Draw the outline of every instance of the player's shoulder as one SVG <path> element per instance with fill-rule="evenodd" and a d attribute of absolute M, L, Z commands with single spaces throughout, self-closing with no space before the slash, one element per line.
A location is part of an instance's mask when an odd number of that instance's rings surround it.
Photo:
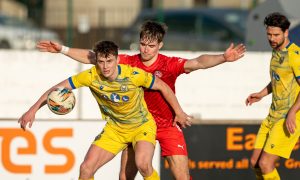
<path fill-rule="evenodd" d="M 133 66 L 132 66 L 129 64 L 119 64 L 118 67 L 120 72 L 118 73 L 126 75 L 125 74 L 129 75 L 128 74 L 130 75 L 131 74 L 140 74 L 138 73 L 143 71 L 143 70 L 137 67 Z"/>
<path fill-rule="evenodd" d="M 300 58 L 300 49 L 299 45 L 295 44 L 296 43 L 291 43 L 288 48 L 289 55 L 296 58 Z"/>
<path fill-rule="evenodd" d="M 159 57 L 160 61 L 171 63 L 181 63 L 186 61 L 187 59 L 175 56 L 168 56 L 163 54 L 159 54 Z"/>
<path fill-rule="evenodd" d="M 135 54 L 131 55 L 127 54 L 120 54 L 118 55 L 121 61 L 122 60 L 136 60 L 140 58 L 139 55 L 140 54 Z"/>

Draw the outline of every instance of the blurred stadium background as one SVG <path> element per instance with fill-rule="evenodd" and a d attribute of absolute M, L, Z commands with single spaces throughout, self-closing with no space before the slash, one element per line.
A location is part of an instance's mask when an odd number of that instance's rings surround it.
<path fill-rule="evenodd" d="M 41 53 L 35 50 L 35 43 L 43 38 L 57 41 L 71 47 L 85 48 L 90 49 L 97 40 L 112 40 L 121 46 L 121 53 L 138 53 L 136 43 L 140 22 L 148 18 L 155 19 L 166 23 L 169 27 L 169 33 L 166 37 L 166 43 L 171 42 L 160 52 L 166 55 L 192 58 L 204 53 L 219 53 L 232 42 L 244 42 L 249 50 L 241 61 L 223 65 L 210 69 L 180 76 L 176 85 L 177 95 L 184 109 L 195 117 L 193 127 L 184 130 L 189 152 L 191 174 L 194 179 L 216 180 L 220 179 L 237 180 L 250 180 L 255 178 L 249 165 L 249 160 L 259 123 L 267 114 L 271 98 L 268 97 L 251 107 L 245 107 L 244 101 L 248 94 L 262 89 L 269 81 L 269 60 L 271 55 L 262 23 L 264 16 L 270 12 L 279 11 L 287 15 L 292 20 L 291 37 L 293 41 L 300 42 L 300 15 L 296 8 L 300 6 L 299 0 L 133 0 L 0 0 L 0 82 L 1 86 L 0 101 L 0 144 L 1 148 L 0 179 L 24 180 L 49 179 L 66 180 L 77 179 L 79 166 L 91 142 L 104 125 L 96 103 L 87 89 L 76 90 L 77 103 L 74 110 L 66 116 L 57 116 L 44 107 L 36 116 L 37 120 L 29 131 L 24 132 L 19 129 L 17 120 L 37 99 L 50 86 L 90 66 L 75 62 L 60 54 Z M 299 144 L 297 144 L 291 160 L 282 160 L 278 165 L 282 179 L 297 180 L 300 172 Z M 95 179 L 118 179 L 120 157 L 118 156 L 96 174 Z M 171 179 L 168 165 L 159 155 L 158 146 L 153 162 L 156 168 L 160 170 L 162 179 Z M 201 18 L 208 20 L 202 29 L 196 29 L 195 23 Z M 136 179 L 142 179 L 139 174 Z M 209 31 L 204 27 L 210 27 Z"/>

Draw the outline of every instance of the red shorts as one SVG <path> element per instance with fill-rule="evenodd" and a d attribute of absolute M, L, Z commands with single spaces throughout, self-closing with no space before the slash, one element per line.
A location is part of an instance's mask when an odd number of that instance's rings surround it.
<path fill-rule="evenodd" d="M 157 135 L 156 139 L 158 140 L 161 147 L 161 156 L 183 155 L 187 156 L 187 149 L 186 144 L 182 130 L 177 126 L 171 126 L 173 127 L 159 128 L 157 130 Z"/>

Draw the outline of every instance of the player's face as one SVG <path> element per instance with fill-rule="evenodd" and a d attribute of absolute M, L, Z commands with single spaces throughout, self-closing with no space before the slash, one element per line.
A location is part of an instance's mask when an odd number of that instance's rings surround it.
<path fill-rule="evenodd" d="M 158 43 L 158 41 L 156 40 L 151 40 L 144 38 L 140 40 L 140 52 L 142 60 L 145 61 L 156 60 L 156 58 L 159 52 L 159 50 L 162 46 L 162 42 Z"/>
<path fill-rule="evenodd" d="M 105 77 L 110 80 L 113 80 L 117 77 L 118 73 L 117 68 L 118 62 L 118 58 L 113 55 L 109 55 L 108 57 L 104 57 L 100 55 L 98 55 L 97 58 L 97 65 L 99 68 L 101 72 L 100 73 Z"/>
<path fill-rule="evenodd" d="M 285 48 L 285 42 L 287 41 L 288 35 L 288 31 L 287 29 L 284 33 L 279 27 L 268 26 L 267 29 L 267 34 L 268 40 L 270 45 L 273 49 L 280 50 L 284 48 Z"/>

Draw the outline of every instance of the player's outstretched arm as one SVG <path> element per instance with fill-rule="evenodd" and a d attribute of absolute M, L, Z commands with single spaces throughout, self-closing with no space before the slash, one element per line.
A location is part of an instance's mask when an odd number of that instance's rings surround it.
<path fill-rule="evenodd" d="M 42 52 L 61 53 L 81 63 L 88 64 L 94 64 L 96 63 L 95 56 L 94 52 L 90 51 L 91 50 L 84 49 L 70 48 L 62 45 L 56 42 L 50 41 L 39 41 L 36 46 L 37 49 Z"/>
<path fill-rule="evenodd" d="M 191 72 L 200 69 L 205 69 L 210 68 L 216 66 L 225 62 L 233 62 L 243 57 L 245 52 L 246 52 L 246 47 L 242 44 L 240 44 L 236 46 L 232 43 L 230 45 L 223 54 L 215 55 L 207 55 L 209 54 L 202 55 L 194 59 L 191 59 L 186 62 L 184 66 L 185 70 L 185 72 Z"/>
<path fill-rule="evenodd" d="M 26 130 L 27 123 L 30 129 L 35 119 L 35 115 L 38 110 L 46 104 L 47 97 L 50 91 L 51 91 L 57 87 L 65 87 L 69 89 L 72 89 L 71 85 L 70 85 L 68 80 L 65 80 L 60 83 L 54 86 L 45 92 L 32 107 L 19 118 L 18 123 L 20 123 L 20 127 L 24 130 Z"/>
<path fill-rule="evenodd" d="M 250 94 L 247 98 L 245 102 L 246 106 L 251 105 L 256 102 L 260 101 L 262 98 L 266 96 L 272 92 L 272 90 L 271 81 L 266 87 L 259 92 Z"/>
<path fill-rule="evenodd" d="M 152 87 L 152 89 L 161 91 L 162 94 L 166 100 L 170 105 L 173 109 L 176 115 L 174 120 L 173 125 L 176 125 L 176 123 L 179 123 L 181 127 L 186 128 L 186 126 L 191 126 L 191 121 L 192 117 L 186 114 L 182 109 L 174 93 L 168 85 L 158 78 L 156 77 L 155 81 Z"/>

